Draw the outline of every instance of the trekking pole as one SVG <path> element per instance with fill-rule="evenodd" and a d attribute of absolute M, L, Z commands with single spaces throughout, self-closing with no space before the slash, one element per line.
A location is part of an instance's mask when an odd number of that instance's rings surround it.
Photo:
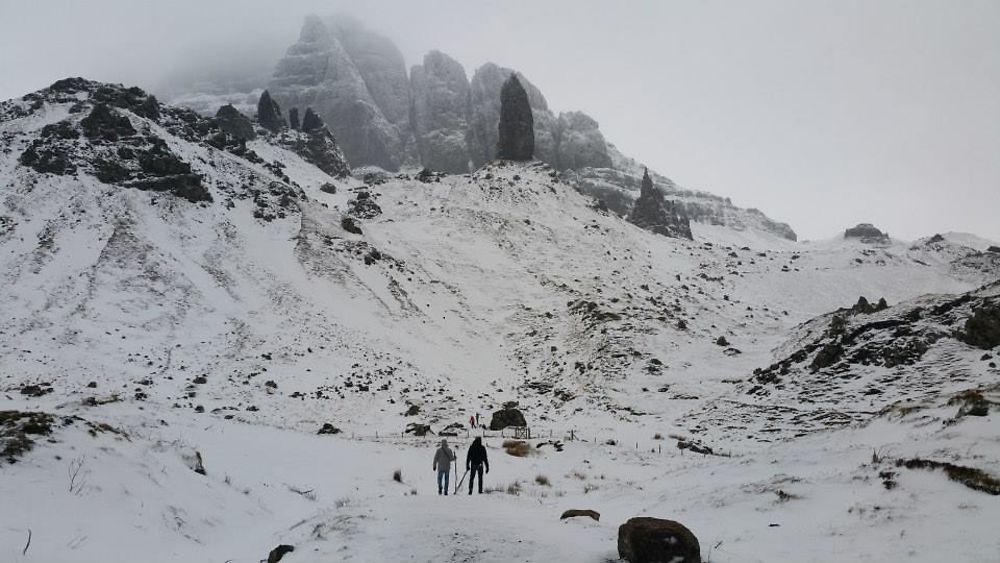
<path fill-rule="evenodd" d="M 467 468 L 461 479 L 456 485 L 454 494 L 457 496 L 457 492 L 464 482 L 465 477 L 468 475 L 469 471 Z M 457 459 L 456 461 L 456 475 L 457 473 Z"/>

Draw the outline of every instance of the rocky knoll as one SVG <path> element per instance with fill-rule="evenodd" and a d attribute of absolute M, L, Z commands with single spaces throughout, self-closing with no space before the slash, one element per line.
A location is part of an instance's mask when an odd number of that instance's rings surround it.
<path fill-rule="evenodd" d="M 307 108 L 299 130 L 291 129 L 285 129 L 272 140 L 277 144 L 286 147 L 331 176 L 338 177 L 345 177 L 351 172 L 346 159 L 334 136 L 324 122 L 311 108 Z"/>
<path fill-rule="evenodd" d="M 873 225 L 869 223 L 860 223 L 854 227 L 846 229 L 844 235 L 844 239 L 858 239 L 862 242 L 871 244 L 889 242 L 890 239 L 888 233 L 884 233 Z"/>
<path fill-rule="evenodd" d="M 222 130 L 236 138 L 243 141 L 248 141 L 252 140 L 256 137 L 251 120 L 241 113 L 232 105 L 232 104 L 228 104 L 220 107 L 215 116 L 216 121 Z"/>

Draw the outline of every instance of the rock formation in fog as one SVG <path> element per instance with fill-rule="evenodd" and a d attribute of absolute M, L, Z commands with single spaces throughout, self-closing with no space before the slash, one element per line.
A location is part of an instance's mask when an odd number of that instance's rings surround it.
<path fill-rule="evenodd" d="M 393 172 L 406 165 L 450 173 L 468 172 L 494 159 L 498 145 L 502 86 L 516 71 L 487 62 L 468 76 L 460 63 L 440 52 L 432 51 L 407 75 L 402 56 L 391 40 L 369 30 L 353 19 L 307 17 L 297 42 L 290 47 L 277 66 L 268 85 L 271 96 L 284 107 L 302 110 L 310 106 L 336 137 L 352 165 L 359 167 L 374 165 Z M 596 120 L 580 112 L 553 113 L 541 91 L 519 72 L 517 78 L 526 93 L 534 128 L 534 158 L 561 170 L 579 190 L 604 201 L 610 210 L 628 216 L 641 192 L 642 165 L 622 154 L 605 139 Z M 651 175 L 662 192 L 670 195 L 669 208 L 694 221 L 743 229 L 757 229 L 795 240 L 795 232 L 786 224 L 771 220 L 758 210 L 737 208 L 726 198 L 674 186 L 667 177 Z M 281 125 L 261 119 L 280 129 Z"/>
<path fill-rule="evenodd" d="M 286 126 L 286 124 L 278 103 L 274 101 L 267 90 L 265 90 L 258 101 L 257 119 L 261 126 L 273 132 L 277 132 Z"/>
<path fill-rule="evenodd" d="M 490 63 L 482 65 L 469 79 L 459 62 L 436 50 L 426 55 L 422 64 L 413 66 L 408 79 L 401 54 L 390 40 L 369 30 L 355 20 L 343 17 L 323 19 L 312 15 L 306 19 L 299 38 L 278 64 L 269 87 L 270 93 L 286 107 L 313 107 L 335 134 L 350 161 L 358 166 L 375 165 L 393 171 L 406 164 L 452 173 L 464 172 L 494 159 L 497 144 L 501 86 L 515 71 Z M 534 120 L 535 140 L 534 156 L 560 169 L 572 168 L 610 166 L 607 147 L 595 121 L 579 111 L 554 115 L 541 92 L 522 75 L 518 78 L 526 91 Z"/>
<path fill-rule="evenodd" d="M 230 103 L 219 108 L 215 116 L 215 120 L 219 128 L 238 140 L 245 141 L 253 140 L 256 137 L 251 120 L 241 113 Z"/>
<path fill-rule="evenodd" d="M 422 65 L 415 65 L 411 70 L 410 90 L 412 98 L 411 119 L 419 161 L 423 166 L 432 170 L 455 173 L 468 171 L 470 158 L 468 144 L 470 104 L 470 86 L 463 67 L 455 60 L 439 51 L 432 51 L 424 57 Z"/>
<path fill-rule="evenodd" d="M 270 84 L 270 89 L 283 104 L 299 107 L 310 106 L 323 118 L 339 141 L 347 157 L 352 163 L 376 165 L 394 171 L 405 161 L 409 132 L 409 84 L 402 55 L 391 41 L 367 30 L 353 20 L 340 18 L 325 20 L 310 15 L 302 28 L 298 42 L 293 45 L 279 63 Z"/>
<path fill-rule="evenodd" d="M 884 233 L 872 224 L 868 223 L 860 223 L 854 227 L 846 229 L 844 235 L 845 239 L 853 238 L 858 239 L 862 242 L 871 244 L 878 243 L 886 243 L 890 241 L 889 233 Z"/>
<path fill-rule="evenodd" d="M 512 75 L 504 83 L 501 89 L 501 107 L 498 128 L 497 159 L 525 161 L 533 159 L 535 142 L 534 135 L 534 121 L 527 94 L 516 75 Z"/>
<path fill-rule="evenodd" d="M 325 126 L 325 124 L 321 117 L 310 107 L 307 107 L 301 125 L 301 131 L 307 132 L 319 129 Z"/>
<path fill-rule="evenodd" d="M 640 227 L 668 237 L 692 239 L 689 219 L 681 214 L 674 203 L 666 200 L 663 195 L 653 184 L 647 169 L 642 179 L 639 196 L 636 200 L 628 218 L 630 222 Z"/>

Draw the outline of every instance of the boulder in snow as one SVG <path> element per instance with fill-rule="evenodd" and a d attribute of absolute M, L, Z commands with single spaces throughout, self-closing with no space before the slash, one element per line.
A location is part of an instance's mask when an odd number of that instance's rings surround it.
<path fill-rule="evenodd" d="M 489 429 L 494 431 L 503 429 L 510 426 L 516 426 L 520 427 L 527 426 L 526 421 L 522 412 L 516 408 L 506 407 L 493 413 Z"/>
<path fill-rule="evenodd" d="M 580 510 L 582 509 L 571 509 L 566 511 L 560 516 L 560 520 L 575 517 L 589 517 L 596 521 L 600 521 L 600 514 L 596 511 L 588 509 Z"/>
<path fill-rule="evenodd" d="M 694 534 L 683 525 L 675 521 L 649 517 L 634 517 L 618 528 L 618 549 L 619 557 L 632 563 L 657 563 L 661 562 L 682 563 L 701 563 L 700 544 Z"/>

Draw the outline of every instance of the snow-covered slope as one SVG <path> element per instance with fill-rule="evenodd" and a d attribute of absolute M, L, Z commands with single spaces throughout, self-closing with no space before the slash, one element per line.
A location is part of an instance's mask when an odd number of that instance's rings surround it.
<path fill-rule="evenodd" d="M 9 462 L 0 462 L 0 494 L 22 509 L 0 511 L 0 555 L 12 561 L 260 560 L 280 542 L 297 546 L 287 561 L 378 560 L 511 561 L 614 559 L 616 525 L 637 514 L 676 517 L 693 529 L 710 561 L 890 560 L 909 552 L 914 560 L 993 561 L 1000 547 L 989 527 L 1000 515 L 994 498 L 928 472 L 893 468 L 891 460 L 925 457 L 989 470 L 1000 458 L 993 405 L 986 417 L 954 416 L 953 395 L 981 385 L 988 405 L 995 400 L 997 370 L 974 348 L 945 333 L 926 355 L 920 394 L 886 379 L 886 368 L 846 367 L 851 383 L 822 385 L 800 369 L 782 388 L 759 394 L 759 371 L 795 353 L 841 307 L 884 297 L 892 307 L 870 315 L 902 315 L 938 293 L 964 294 L 996 280 L 1000 269 L 987 252 L 898 244 L 879 249 L 851 242 L 799 244 L 763 230 L 696 224 L 694 242 L 657 236 L 604 211 L 545 164 L 493 162 L 470 174 L 332 178 L 264 132 L 246 145 L 215 141 L 211 122 L 121 88 L 72 81 L 0 106 L 0 411 L 52 414 L 52 420 L 0 413 Z M 432 437 L 403 434 L 410 423 L 428 424 L 434 433 L 490 413 L 506 401 L 518 401 L 535 435 L 528 458 L 505 455 L 494 432 L 487 435 L 495 495 L 447 500 L 433 496 Z M 604 514 L 600 522 L 558 521 L 565 508 L 595 508 Z M 124 147 L 124 178 L 102 175 L 104 161 Z M 83 123 L 103 104 L 97 116 L 120 130 L 114 138 Z M 880 407 L 909 399 L 920 403 L 903 414 Z M 142 167 L 149 153 L 174 164 Z M 971 306 L 953 311 L 958 324 L 974 313 Z M 971 373 L 961 383 L 934 374 Z M 470 435 L 462 428 L 454 438 L 463 449 Z M 882 472 L 894 473 L 894 489 L 883 484 Z M 342 432 L 315 436 L 326 423 Z M 683 453 L 692 448 L 726 456 Z M 972 255 L 980 267 L 961 266 Z"/>

